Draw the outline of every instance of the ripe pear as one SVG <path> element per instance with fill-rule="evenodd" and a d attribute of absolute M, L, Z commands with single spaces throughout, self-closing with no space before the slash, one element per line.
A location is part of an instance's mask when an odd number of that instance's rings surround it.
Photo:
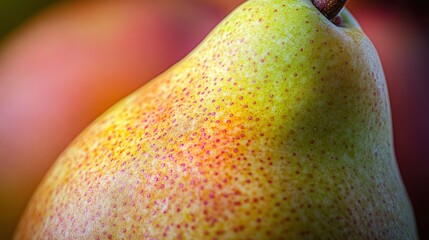
<path fill-rule="evenodd" d="M 183 60 L 120 102 L 100 117 L 65 150 L 47 175 L 30 202 L 15 235 L 16 239 L 102 239 L 300 239 L 417 239 L 412 209 L 395 162 L 388 94 L 382 69 L 376 50 L 347 10 L 341 12 L 342 23 L 338 26 L 332 23 L 308 0 L 250 0 L 240 6 L 215 28 L 203 42 Z"/>
<path fill-rule="evenodd" d="M 6 42 L 0 42 L 0 239 L 11 239 L 15 229 L 28 201 L 41 180 L 57 157 L 78 134 L 98 116 L 119 100 L 126 96 L 182 58 L 201 41 L 213 26 L 226 15 L 226 10 L 220 10 L 203 1 L 193 2 L 188 0 L 124 1 L 109 0 L 97 1 L 63 1 L 39 13 L 8 37 Z M 0 0 L 0 31 L 4 21 L 2 13 L 5 1 L 20 3 L 23 8 L 27 8 L 29 4 L 22 4 L 21 0 Z"/>

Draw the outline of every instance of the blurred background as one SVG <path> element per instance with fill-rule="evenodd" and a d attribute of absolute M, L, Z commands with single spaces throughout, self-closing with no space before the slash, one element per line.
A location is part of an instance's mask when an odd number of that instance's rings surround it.
<path fill-rule="evenodd" d="M 214 26 L 243 0 L 164 0 L 118 1 L 0 0 L 0 239 L 9 239 L 29 198 L 48 169 L 65 147 L 92 121 L 113 104 L 179 60 L 195 47 Z M 376 47 L 382 60 L 389 89 L 393 119 L 395 147 L 399 167 L 415 211 L 421 239 L 429 239 L 429 114 L 429 27 L 428 6 L 426 1 L 386 0 L 349 0 L 348 6 Z"/>

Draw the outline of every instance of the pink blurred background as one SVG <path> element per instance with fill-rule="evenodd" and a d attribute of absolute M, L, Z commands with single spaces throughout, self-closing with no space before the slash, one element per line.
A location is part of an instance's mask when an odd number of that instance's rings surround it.
<path fill-rule="evenodd" d="M 179 60 L 203 39 L 208 32 L 242 0 L 185 0 L 72 2 L 60 4 L 52 0 L 29 1 L 25 0 L 5 0 L 0 3 L 0 207 L 0 239 L 9 239 L 30 196 L 51 164 L 72 139 L 100 114 L 113 104 Z M 429 232 L 426 228 L 429 224 L 429 125 L 429 37 L 429 20 L 427 3 L 422 1 L 349 0 L 348 6 L 376 47 L 382 60 L 389 89 L 393 119 L 395 147 L 399 167 L 415 211 L 421 239 L 429 239 Z"/>

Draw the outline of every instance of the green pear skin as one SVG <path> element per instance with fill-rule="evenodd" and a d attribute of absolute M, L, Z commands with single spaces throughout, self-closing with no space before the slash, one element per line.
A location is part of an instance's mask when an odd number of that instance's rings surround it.
<path fill-rule="evenodd" d="M 417 239 L 413 213 L 397 167 L 393 148 L 391 120 L 387 89 L 381 64 L 373 46 L 350 14 L 345 10 L 341 13 L 344 25 L 336 26 L 324 17 L 309 0 L 250 0 L 243 4 L 218 25 L 202 43 L 183 60 L 117 104 L 93 123 L 64 151 L 43 181 L 29 204 L 16 232 L 15 239 L 390 239 Z"/>

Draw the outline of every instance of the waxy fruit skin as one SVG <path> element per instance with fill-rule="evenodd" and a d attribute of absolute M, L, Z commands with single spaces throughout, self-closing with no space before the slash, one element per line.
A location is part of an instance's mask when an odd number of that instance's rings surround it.
<path fill-rule="evenodd" d="M 383 71 L 374 48 L 347 11 L 343 11 L 344 26 L 338 27 L 329 21 L 307 0 L 255 0 L 244 3 L 223 21 L 190 55 L 122 101 L 99 118 L 74 141 L 56 162 L 32 199 L 16 233 L 16 239 L 34 238 L 49 239 L 293 239 L 416 239 L 413 214 L 395 162 L 392 140 L 390 112 Z"/>

